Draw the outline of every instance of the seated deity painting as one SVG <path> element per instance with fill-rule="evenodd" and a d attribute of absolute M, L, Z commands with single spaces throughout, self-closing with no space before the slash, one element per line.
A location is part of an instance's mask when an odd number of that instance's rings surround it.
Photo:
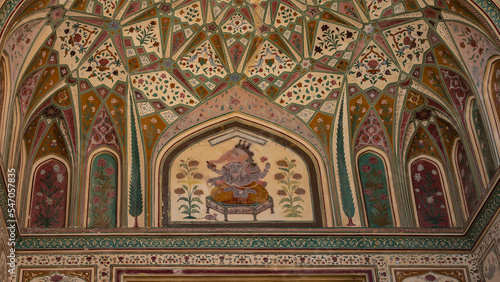
<path fill-rule="evenodd" d="M 278 140 L 237 129 L 233 129 L 216 135 L 211 135 L 181 150 L 163 165 L 169 169 L 168 185 L 163 185 L 164 189 L 163 193 L 167 192 L 168 197 L 162 197 L 168 203 L 163 203 L 164 225 L 201 223 L 212 224 L 232 224 L 240 222 L 267 223 L 287 222 L 304 223 L 315 223 L 320 220 L 315 209 L 315 198 L 318 198 L 318 186 L 314 168 L 304 160 L 308 158 L 283 145 Z"/>

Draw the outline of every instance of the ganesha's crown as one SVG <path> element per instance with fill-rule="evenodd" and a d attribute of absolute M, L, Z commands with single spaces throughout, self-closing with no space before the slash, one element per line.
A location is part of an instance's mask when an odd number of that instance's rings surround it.
<path fill-rule="evenodd" d="M 249 148 L 251 145 L 251 143 L 247 143 L 246 141 L 240 140 L 239 143 L 234 147 L 240 149 L 244 151 L 251 157 L 255 154 L 249 150 Z"/>

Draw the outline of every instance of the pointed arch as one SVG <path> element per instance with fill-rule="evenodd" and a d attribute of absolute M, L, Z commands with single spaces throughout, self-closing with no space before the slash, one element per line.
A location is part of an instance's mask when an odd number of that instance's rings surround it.
<path fill-rule="evenodd" d="M 496 145 L 493 149 L 496 153 L 495 158 L 499 163 L 500 141 L 500 124 L 500 56 L 497 55 L 490 58 L 486 66 L 485 77 L 483 81 L 483 96 L 480 100 L 484 101 L 485 115 L 486 123 L 489 127 L 493 140 Z"/>
<path fill-rule="evenodd" d="M 470 98 L 467 104 L 467 130 L 471 135 L 472 147 L 476 157 L 476 162 L 478 166 L 483 183 L 487 184 L 493 176 L 495 172 L 495 166 L 491 144 L 489 140 L 482 115 L 477 102 L 475 98 Z"/>
<path fill-rule="evenodd" d="M 229 129 L 238 128 L 250 132 L 254 132 L 271 139 L 276 138 L 276 142 L 283 145 L 288 144 L 292 145 L 289 150 L 301 151 L 301 157 L 314 172 L 315 169 L 314 175 L 310 177 L 312 185 L 311 187 L 314 209 L 314 222 L 308 223 L 295 223 L 302 226 L 333 226 L 333 214 L 330 209 L 333 207 L 330 202 L 330 191 L 328 183 L 328 173 L 322 159 L 317 150 L 292 132 L 283 132 L 283 129 L 276 130 L 276 127 L 261 120 L 234 111 L 233 113 L 213 119 L 208 123 L 201 124 L 177 136 L 167 143 L 160 152 L 156 165 L 156 169 L 155 175 L 158 191 L 155 191 L 156 195 L 160 195 L 156 204 L 160 207 L 157 221 L 159 226 L 167 224 L 168 220 L 168 206 L 163 205 L 164 200 L 168 200 L 168 194 L 164 191 L 169 182 L 168 173 L 169 165 L 180 152 L 185 149 L 185 146 L 198 140 L 207 138 L 212 134 Z M 281 227 L 286 227 L 291 223 L 280 222 L 272 223 L 272 226 Z M 248 226 L 248 224 L 235 223 L 236 225 Z M 271 226 L 271 223 L 266 223 L 262 226 Z M 275 200 L 275 208 L 280 202 Z"/>
<path fill-rule="evenodd" d="M 418 155 L 411 158 L 408 162 L 407 170 L 412 194 L 413 195 L 416 220 L 419 227 L 454 227 L 456 224 L 456 219 L 452 209 L 453 205 L 450 196 L 448 183 L 443 165 L 439 159 L 428 155 Z"/>
<path fill-rule="evenodd" d="M 102 147 L 94 150 L 90 155 L 87 165 L 88 179 L 85 200 L 85 212 L 84 227 L 105 228 L 116 227 L 120 221 L 120 215 L 119 210 L 120 200 L 122 196 L 119 187 L 121 187 L 121 159 L 116 151 L 106 147 Z"/>
<path fill-rule="evenodd" d="M 366 213 L 367 221 L 370 227 L 395 227 L 400 226 L 400 218 L 397 216 L 398 212 L 395 195 L 392 171 L 387 153 L 377 148 L 369 146 L 358 150 L 356 158 L 357 162 L 358 178 L 362 191 L 362 195 Z"/>
<path fill-rule="evenodd" d="M 453 165 L 457 184 L 460 187 L 459 192 L 464 210 L 466 213 L 466 218 L 473 214 L 479 203 L 480 193 L 476 187 L 473 174 L 471 170 L 470 163 L 467 156 L 462 140 L 457 138 L 454 143 L 453 148 L 453 156 L 449 156 L 452 160 Z"/>
<path fill-rule="evenodd" d="M 52 154 L 43 157 L 35 162 L 30 176 L 29 193 L 30 202 L 25 213 L 30 215 L 26 218 L 25 226 L 32 228 L 62 228 L 67 227 L 68 223 L 67 211 L 69 210 L 69 185 L 71 182 L 71 170 L 68 161 L 56 155 Z"/>

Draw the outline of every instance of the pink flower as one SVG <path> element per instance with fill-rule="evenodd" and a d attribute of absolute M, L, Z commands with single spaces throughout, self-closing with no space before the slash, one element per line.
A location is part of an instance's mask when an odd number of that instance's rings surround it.
<path fill-rule="evenodd" d="M 95 172 L 94 175 L 94 177 L 99 177 L 99 173 L 97 172 Z"/>
<path fill-rule="evenodd" d="M 368 188 L 364 189 L 365 194 L 369 196 L 371 196 L 373 194 L 373 190 Z"/>
<path fill-rule="evenodd" d="M 368 165 L 364 165 L 362 168 L 362 171 L 366 173 L 368 173 L 371 169 L 372 168 Z"/>
<path fill-rule="evenodd" d="M 115 169 L 113 167 L 109 167 L 105 169 L 105 173 L 109 175 L 111 175 L 115 174 Z"/>
<path fill-rule="evenodd" d="M 92 200 L 92 203 L 95 205 L 97 205 L 99 202 L 100 204 L 101 198 L 98 196 L 94 196 Z"/>
<path fill-rule="evenodd" d="M 380 198 L 382 201 L 387 201 L 388 200 L 388 196 L 384 194 L 382 194 L 381 193 Z"/>
<path fill-rule="evenodd" d="M 264 162 L 268 160 L 268 158 L 266 157 L 261 157 L 260 160 L 262 162 Z"/>
<path fill-rule="evenodd" d="M 116 194 L 115 190 L 111 190 L 107 193 L 107 197 L 110 199 L 114 198 Z"/>
<path fill-rule="evenodd" d="M 369 158 L 369 163 L 372 164 L 377 164 L 378 162 L 377 158 L 373 156 Z"/>
<path fill-rule="evenodd" d="M 98 166 L 100 167 L 104 167 L 108 164 L 107 163 L 105 159 L 99 159 L 98 162 Z"/>

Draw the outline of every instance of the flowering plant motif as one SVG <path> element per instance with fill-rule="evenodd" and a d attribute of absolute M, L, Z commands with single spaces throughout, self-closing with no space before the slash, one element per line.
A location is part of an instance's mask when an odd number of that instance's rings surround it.
<path fill-rule="evenodd" d="M 125 74 L 122 65 L 121 61 L 110 41 L 107 41 L 102 45 L 100 50 L 96 51 L 88 60 L 86 65 L 80 69 L 90 73 L 89 78 L 96 77 L 101 83 L 106 79 L 112 81 L 121 74 Z"/>
<path fill-rule="evenodd" d="M 474 63 L 480 59 L 481 64 L 483 64 L 485 60 L 483 54 L 485 51 L 488 52 L 488 48 L 484 49 L 486 45 L 483 38 L 478 33 L 474 33 L 469 27 L 461 28 L 455 27 L 455 31 L 462 40 L 459 44 L 460 48 L 467 50 L 466 54 L 471 56 L 467 59 L 474 62 Z M 467 49 L 471 49 L 470 51 Z"/>
<path fill-rule="evenodd" d="M 97 160 L 97 167 L 92 176 L 92 186 L 89 199 L 90 204 L 89 207 L 89 227 L 112 227 L 116 225 L 116 219 L 114 215 L 116 203 L 116 175 L 115 164 L 108 162 L 105 158 L 99 157 Z"/>
<path fill-rule="evenodd" d="M 149 122 L 145 120 L 142 121 L 143 125 L 143 128 L 142 126 L 145 142 L 148 149 L 148 150 L 152 148 L 154 145 L 158 137 L 161 133 L 165 127 L 165 125 L 163 121 L 156 115 L 151 118 L 149 118 Z"/>
<path fill-rule="evenodd" d="M 182 183 L 182 186 L 174 190 L 174 193 L 179 196 L 177 202 L 181 201 L 187 204 L 182 204 L 179 208 L 182 214 L 186 214 L 185 219 L 193 219 L 197 218 L 192 214 L 199 213 L 200 206 L 197 203 L 203 204 L 199 197 L 205 193 L 199 188 L 198 184 L 200 184 L 204 174 L 197 172 L 199 164 L 198 160 L 187 159 L 187 161 L 181 160 L 180 168 L 182 168 L 179 173 L 176 174 L 176 178 L 178 179 L 178 183 Z M 182 195 L 187 194 L 184 196 Z"/>
<path fill-rule="evenodd" d="M 401 58 L 403 60 L 401 62 L 404 67 L 410 67 L 413 62 L 418 63 L 422 61 L 420 59 L 424 51 L 424 43 L 428 42 L 425 36 L 424 27 L 423 23 L 415 25 L 409 25 L 404 27 L 400 27 L 396 29 L 386 32 L 385 36 L 386 35 L 397 57 Z"/>
<path fill-rule="evenodd" d="M 89 129 L 96 111 L 100 103 L 97 103 L 100 101 L 94 95 L 90 95 L 85 99 L 84 100 L 82 95 L 82 116 L 83 132 L 85 132 L 86 133 Z"/>
<path fill-rule="evenodd" d="M 381 81 L 387 82 L 387 76 L 391 76 L 393 72 L 399 72 L 397 67 L 393 67 L 393 63 L 391 61 L 386 55 L 381 52 L 374 51 L 375 45 L 372 45 L 361 56 L 359 60 L 354 64 L 353 68 L 348 74 L 355 74 L 355 77 L 360 80 L 361 85 L 367 81 L 374 85 L 380 80 Z"/>
<path fill-rule="evenodd" d="M 35 206 L 34 207 L 35 212 L 34 215 L 35 220 L 33 224 L 36 227 L 42 227 L 46 228 L 53 227 L 64 227 L 64 212 L 60 212 L 65 210 L 64 203 L 65 205 L 65 187 L 61 186 L 65 179 L 64 169 L 61 169 L 60 165 L 56 164 L 50 167 L 45 167 L 39 171 L 39 178 L 42 183 L 36 195 L 37 196 L 34 201 Z"/>
<path fill-rule="evenodd" d="M 62 30 L 64 34 L 59 37 L 61 41 L 60 49 L 64 51 L 64 57 L 70 56 L 70 57 L 75 59 L 75 62 L 79 62 L 81 56 L 85 54 L 93 41 L 91 39 L 94 34 L 97 34 L 98 30 L 97 28 L 91 28 L 85 25 L 79 23 L 75 23 L 70 26 L 71 22 L 66 22 L 66 28 Z"/>
<path fill-rule="evenodd" d="M 137 32 L 136 39 L 141 46 L 144 45 L 152 44 L 153 48 L 154 46 L 158 52 L 159 50 L 160 43 L 158 41 L 157 35 L 154 28 L 157 24 L 157 22 L 153 20 L 149 22 L 147 26 L 143 27 L 142 25 L 138 25 L 134 27 L 130 27 L 128 31 L 131 35 L 133 32 Z"/>
<path fill-rule="evenodd" d="M 295 172 L 294 169 L 296 166 L 296 161 L 294 160 L 289 161 L 286 157 L 285 159 L 279 160 L 277 164 L 282 172 L 275 174 L 275 179 L 278 180 L 281 185 L 281 189 L 277 191 L 277 195 L 282 196 L 282 198 L 279 203 L 280 205 L 283 204 L 284 211 L 286 217 L 302 217 L 300 209 L 305 210 L 299 203 L 305 201 L 301 198 L 307 191 L 297 185 L 301 183 L 302 175 Z"/>
<path fill-rule="evenodd" d="M 388 196 L 387 185 L 385 174 L 385 167 L 378 157 L 371 154 L 365 154 L 360 159 L 359 166 L 360 164 L 360 176 L 363 189 L 369 223 L 371 227 L 384 227 L 393 226 L 393 222 L 389 198 Z"/>
<path fill-rule="evenodd" d="M 448 227 L 449 225 L 444 196 L 442 190 L 441 184 L 439 179 L 440 177 L 436 169 L 433 165 L 429 164 L 424 161 L 418 161 L 412 165 L 412 173 L 414 192 L 417 202 L 417 208 L 419 215 L 421 227 Z"/>
<path fill-rule="evenodd" d="M 318 53 L 322 53 L 324 49 L 328 51 L 336 50 L 341 48 L 345 40 L 347 39 L 353 38 L 353 32 L 346 30 L 340 31 L 339 27 L 331 28 L 329 25 L 325 24 L 321 26 L 322 33 L 323 32 L 322 36 L 317 36 L 318 44 L 314 48 L 315 55 Z"/>

